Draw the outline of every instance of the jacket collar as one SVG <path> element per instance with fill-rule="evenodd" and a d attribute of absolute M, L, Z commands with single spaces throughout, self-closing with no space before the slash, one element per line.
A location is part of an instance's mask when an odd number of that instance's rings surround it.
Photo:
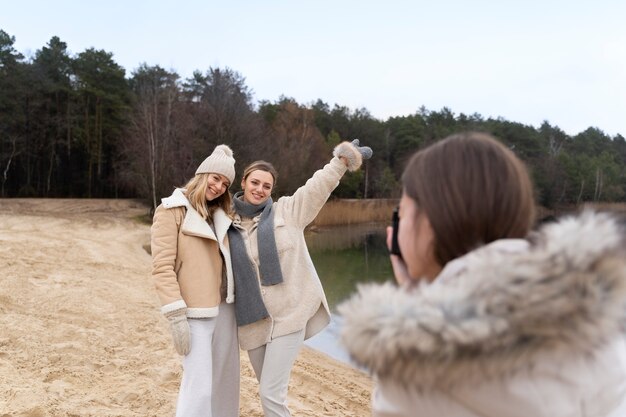
<path fill-rule="evenodd" d="M 368 368 L 381 379 L 390 378 L 408 387 L 419 388 L 438 386 L 442 387 L 505 376 L 536 364 L 543 358 L 559 358 L 591 354 L 603 343 L 622 336 L 626 307 L 626 261 L 622 227 L 608 214 L 586 212 L 578 217 L 565 218 L 556 223 L 546 225 L 523 244 L 505 244 L 501 241 L 478 249 L 446 267 L 432 285 L 423 284 L 409 291 L 388 283 L 361 287 L 358 294 L 338 308 L 344 319 L 342 341 L 356 362 Z"/>
<path fill-rule="evenodd" d="M 213 221 L 215 228 L 215 233 L 205 220 L 192 206 L 184 194 L 185 189 L 177 188 L 170 197 L 162 198 L 162 203 L 165 208 L 182 207 L 186 207 L 186 214 L 180 230 L 185 234 L 207 238 L 223 242 L 231 222 L 230 217 L 221 209 L 217 209 L 213 214 Z"/>
<path fill-rule="evenodd" d="M 191 206 L 188 200 L 184 194 L 186 190 L 182 188 L 176 188 L 170 197 L 163 198 L 161 200 L 164 207 L 168 209 L 170 208 L 177 207 L 186 206 L 184 207 L 190 208 Z"/>

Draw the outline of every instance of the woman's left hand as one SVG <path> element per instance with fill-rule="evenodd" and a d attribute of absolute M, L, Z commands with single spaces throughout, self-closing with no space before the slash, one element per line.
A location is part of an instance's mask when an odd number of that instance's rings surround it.
<path fill-rule="evenodd" d="M 400 286 L 408 286 L 413 284 L 413 280 L 410 276 L 405 262 L 401 257 L 397 255 L 391 254 L 390 259 L 395 278 L 397 282 Z M 393 228 L 389 225 L 386 230 L 387 234 L 387 246 L 390 250 L 392 240 Z"/>
<path fill-rule="evenodd" d="M 333 150 L 333 155 L 337 157 L 345 164 L 349 171 L 356 171 L 361 165 L 363 160 L 370 159 L 372 156 L 373 152 L 371 148 L 366 146 L 360 146 L 359 139 L 355 139 L 351 142 L 342 142 Z"/>

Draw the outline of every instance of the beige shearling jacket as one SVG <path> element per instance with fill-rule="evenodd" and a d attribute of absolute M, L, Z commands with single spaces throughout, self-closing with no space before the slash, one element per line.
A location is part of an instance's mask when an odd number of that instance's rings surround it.
<path fill-rule="evenodd" d="M 528 240 L 506 239 L 493 242 L 449 263 L 434 281 L 409 290 L 390 284 L 365 286 L 338 310 L 343 317 L 342 341 L 355 361 L 369 369 L 377 380 L 372 406 L 374 417 L 590 417 L 626 417 L 626 264 L 624 230 L 620 223 L 607 214 L 587 212 L 543 227 Z"/>
<path fill-rule="evenodd" d="M 281 197 L 273 205 L 275 236 L 280 265 L 283 276 L 283 283 L 271 286 L 260 286 L 262 297 L 270 317 L 238 328 L 240 347 L 245 350 L 250 350 L 268 343 L 274 338 L 305 329 L 305 340 L 320 332 L 330 322 L 330 313 L 325 294 L 307 248 L 304 236 L 304 228 L 313 221 L 347 170 L 346 166 L 339 158 L 335 157 L 318 171 L 301 187 L 291 196 Z M 252 219 L 243 219 L 236 214 L 232 223 L 241 233 L 251 258 L 255 262 L 258 276 L 258 264 L 257 227 L 260 215 Z"/>
<path fill-rule="evenodd" d="M 234 303 L 234 283 L 229 248 L 227 238 L 227 231 L 232 221 L 230 217 L 221 209 L 216 210 L 213 215 L 214 230 L 191 205 L 183 193 L 183 189 L 176 189 L 170 197 L 162 199 L 162 204 L 156 209 L 151 230 L 151 247 L 153 263 L 152 275 L 159 298 L 162 305 L 161 312 L 166 313 L 187 306 L 187 318 L 204 318 L 217 316 L 221 300 L 220 289 L 222 282 L 223 262 L 226 266 L 227 288 L 226 302 Z"/>

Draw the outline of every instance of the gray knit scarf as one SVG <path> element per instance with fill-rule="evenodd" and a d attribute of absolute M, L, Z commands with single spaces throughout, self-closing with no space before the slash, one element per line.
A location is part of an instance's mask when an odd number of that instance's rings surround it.
<path fill-rule="evenodd" d="M 231 225 L 228 231 L 229 241 L 236 292 L 236 317 L 238 326 L 250 324 L 269 316 L 262 299 L 253 261 L 249 258 L 245 243 L 239 231 Z M 271 198 L 258 205 L 254 205 L 241 200 L 242 192 L 238 192 L 233 199 L 234 211 L 242 217 L 251 218 L 261 214 L 257 229 L 257 243 L 259 255 L 259 269 L 261 284 L 265 286 L 275 285 L 283 282 L 275 239 L 272 207 L 273 203 Z"/>

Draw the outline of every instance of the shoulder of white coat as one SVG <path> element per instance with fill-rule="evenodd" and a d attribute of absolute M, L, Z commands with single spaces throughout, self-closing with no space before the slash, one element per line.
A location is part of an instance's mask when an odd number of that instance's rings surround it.
<path fill-rule="evenodd" d="M 189 202 L 184 193 L 185 190 L 181 188 L 176 188 L 171 196 L 162 199 L 162 204 L 164 208 L 168 209 L 176 207 L 180 207 L 182 206 L 189 207 Z"/>

